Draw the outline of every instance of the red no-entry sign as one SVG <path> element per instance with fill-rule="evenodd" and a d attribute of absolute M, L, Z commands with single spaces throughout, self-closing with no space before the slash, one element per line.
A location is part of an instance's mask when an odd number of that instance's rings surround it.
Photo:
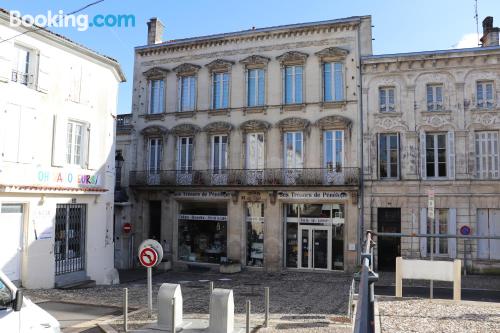
<path fill-rule="evenodd" d="M 142 265 L 149 268 L 155 266 L 158 261 L 158 255 L 156 251 L 152 248 L 149 247 L 147 248 L 142 249 L 139 255 L 139 259 Z"/>
<path fill-rule="evenodd" d="M 122 227 L 123 232 L 127 234 L 131 232 L 132 228 L 132 225 L 129 223 L 125 223 Z"/>

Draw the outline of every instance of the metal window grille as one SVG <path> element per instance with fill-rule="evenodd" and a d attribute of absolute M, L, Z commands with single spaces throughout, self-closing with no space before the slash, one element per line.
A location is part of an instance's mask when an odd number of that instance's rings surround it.
<path fill-rule="evenodd" d="M 56 275 L 60 275 L 85 270 L 85 245 L 86 223 L 86 205 L 82 204 L 58 204 L 56 210 L 55 237 L 55 246 L 54 250 L 55 258 L 55 271 Z"/>

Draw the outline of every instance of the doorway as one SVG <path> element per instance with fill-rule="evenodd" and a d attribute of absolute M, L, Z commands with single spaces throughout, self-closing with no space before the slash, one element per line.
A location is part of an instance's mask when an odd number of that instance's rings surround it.
<path fill-rule="evenodd" d="M 150 239 L 154 239 L 158 241 L 160 241 L 161 237 L 161 201 L 149 201 L 149 217 L 150 215 L 149 224 L 149 237 Z"/>
<path fill-rule="evenodd" d="M 0 226 L 2 229 L 2 233 L 0 233 L 0 244 L 2 244 L 2 251 L 0 254 L 0 268 L 7 276 L 11 280 L 16 282 L 20 280 L 22 247 L 22 240 L 23 236 L 22 232 L 24 216 L 23 215 L 23 204 L 2 204 L 0 208 Z"/>
<path fill-rule="evenodd" d="M 331 270 L 331 252 L 332 248 L 330 245 L 332 242 L 331 227 L 304 225 L 299 226 L 300 246 L 298 246 L 298 268 L 304 269 Z"/>
<path fill-rule="evenodd" d="M 400 237 L 378 237 L 378 269 L 382 271 L 395 271 L 396 257 L 401 255 Z M 378 222 L 378 232 L 401 233 L 401 208 L 378 208 L 377 220 Z"/>

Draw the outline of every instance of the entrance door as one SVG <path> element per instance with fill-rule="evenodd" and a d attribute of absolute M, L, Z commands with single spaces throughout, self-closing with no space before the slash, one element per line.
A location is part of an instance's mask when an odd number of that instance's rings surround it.
<path fill-rule="evenodd" d="M 2 231 L 0 234 L 0 243 L 2 247 L 2 251 L 0 253 L 0 268 L 7 276 L 10 280 L 15 281 L 20 280 L 21 257 L 22 243 L 23 208 L 22 204 L 2 204 L 0 214 L 0 227 Z"/>
<path fill-rule="evenodd" d="M 298 264 L 298 268 L 309 269 L 324 269 L 331 270 L 331 241 L 332 243 L 331 227 L 303 225 L 299 227 L 300 243 L 298 257 L 299 257 Z"/>
<path fill-rule="evenodd" d="M 378 269 L 384 271 L 395 271 L 395 267 L 396 257 L 401 255 L 400 239 L 396 237 L 379 237 L 377 246 L 378 250 Z M 401 212 L 400 208 L 378 208 L 378 232 L 386 232 L 401 233 Z"/>
<path fill-rule="evenodd" d="M 500 236 L 500 210 L 492 209 L 478 209 L 478 232 L 479 236 Z M 478 258 L 485 259 L 500 260 L 500 239 L 480 239 L 478 242 Z"/>
<path fill-rule="evenodd" d="M 149 233 L 149 237 L 150 239 L 154 239 L 160 241 L 161 239 L 161 201 L 149 201 L 150 216 Z"/>

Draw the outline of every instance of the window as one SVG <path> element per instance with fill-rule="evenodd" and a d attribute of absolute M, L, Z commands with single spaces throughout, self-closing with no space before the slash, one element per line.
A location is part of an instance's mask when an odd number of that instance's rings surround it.
<path fill-rule="evenodd" d="M 442 97 L 443 86 L 441 85 L 427 85 L 427 110 L 430 111 L 442 111 L 443 109 L 443 95 Z"/>
<path fill-rule="evenodd" d="M 284 135 L 284 159 L 286 168 L 303 168 L 304 163 L 303 158 L 303 136 L 302 132 L 286 132 Z"/>
<path fill-rule="evenodd" d="M 384 88 L 379 88 L 379 108 L 380 112 L 395 112 L 395 91 L 394 87 L 382 87 Z"/>
<path fill-rule="evenodd" d="M 67 125 L 67 154 L 66 160 L 67 164 L 74 165 L 82 165 L 83 159 L 83 144 L 84 128 L 84 124 L 76 122 L 69 121 Z"/>
<path fill-rule="evenodd" d="M 427 219 L 427 234 L 431 234 L 444 235 L 448 234 L 448 209 L 435 209 L 435 217 L 433 223 L 431 219 Z M 431 242 L 434 241 L 433 255 L 444 255 L 448 254 L 448 238 L 437 238 L 437 237 L 433 239 L 429 238 L 427 240 L 427 253 L 430 254 L 431 252 Z"/>
<path fill-rule="evenodd" d="M 324 93 L 324 101 L 327 102 L 336 101 L 340 101 L 344 99 L 343 73 L 343 67 L 342 63 L 335 62 L 333 63 L 325 63 L 323 66 Z"/>
<path fill-rule="evenodd" d="M 264 149 L 264 133 L 248 133 L 247 136 L 247 145 L 246 154 L 247 152 L 246 167 L 248 169 L 255 169 L 260 170 L 264 169 L 264 162 L 265 158 Z"/>
<path fill-rule="evenodd" d="M 380 178 L 399 178 L 399 134 L 380 134 L 379 139 L 379 170 Z"/>
<path fill-rule="evenodd" d="M 295 104 L 302 103 L 303 99 L 302 93 L 303 89 L 303 66 L 286 66 L 284 70 L 285 75 L 284 82 L 284 104 Z"/>
<path fill-rule="evenodd" d="M 324 145 L 325 167 L 330 171 L 340 169 L 342 168 L 344 160 L 343 148 L 344 146 L 344 134 L 343 130 L 329 130 L 324 132 Z"/>
<path fill-rule="evenodd" d="M 193 137 L 178 137 L 178 146 L 177 169 L 184 173 L 192 173 L 193 145 Z"/>
<path fill-rule="evenodd" d="M 486 179 L 491 178 L 499 178 L 499 163 L 498 140 L 498 132 L 479 132 L 475 134 L 476 160 L 476 176 L 480 178 Z"/>
<path fill-rule="evenodd" d="M 426 173 L 427 177 L 447 177 L 447 153 L 446 144 L 447 146 L 446 138 L 446 134 L 442 133 L 434 134 L 426 134 Z"/>
<path fill-rule="evenodd" d="M 225 72 L 223 73 L 213 73 L 213 86 L 212 105 L 212 109 L 221 109 L 228 108 L 229 104 L 229 73 Z"/>
<path fill-rule="evenodd" d="M 158 114 L 164 112 L 164 80 L 150 80 L 150 93 L 149 114 Z"/>
<path fill-rule="evenodd" d="M 246 213 L 247 235 L 247 266 L 262 267 L 264 259 L 264 204 L 259 202 L 248 202 L 246 207 L 247 215 Z"/>
<path fill-rule="evenodd" d="M 152 138 L 150 139 L 149 140 L 149 151 L 148 168 L 149 174 L 158 174 L 161 169 L 162 152 L 162 148 L 163 140 L 160 138 Z"/>
<path fill-rule="evenodd" d="M 476 90 L 477 96 L 477 108 L 488 109 L 492 109 L 494 105 L 493 102 L 494 102 L 493 91 L 493 82 L 491 81 L 479 81 L 481 82 L 477 82 Z"/>
<path fill-rule="evenodd" d="M 212 169 L 214 173 L 220 173 L 227 169 L 227 155 L 228 135 L 214 135 L 212 138 Z"/>
<path fill-rule="evenodd" d="M 11 80 L 20 84 L 28 86 L 33 83 L 33 75 L 32 71 L 34 67 L 33 68 L 34 56 L 33 51 L 27 48 L 15 44 L 15 56 L 12 71 L 12 75 Z"/>
<path fill-rule="evenodd" d="M 194 111 L 196 103 L 196 76 L 181 76 L 178 80 L 178 111 Z"/>
<path fill-rule="evenodd" d="M 263 106 L 265 103 L 265 69 L 248 69 L 247 94 L 247 105 L 250 107 L 259 106 Z"/>

